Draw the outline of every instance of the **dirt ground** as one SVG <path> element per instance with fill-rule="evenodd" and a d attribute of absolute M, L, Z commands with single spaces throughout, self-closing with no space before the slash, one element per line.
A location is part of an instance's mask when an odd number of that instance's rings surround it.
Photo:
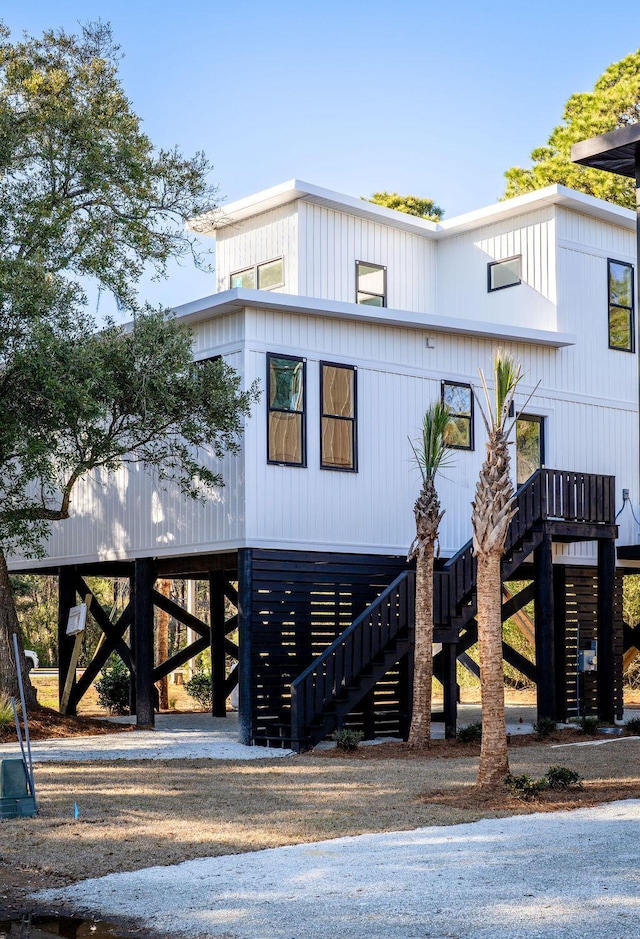
<path fill-rule="evenodd" d="M 69 883 L 82 878 L 161 864 L 173 864 L 192 858 L 245 852 L 276 846 L 371 832 L 410 829 L 426 825 L 448 825 L 488 817 L 586 805 L 623 798 L 640 798 L 640 738 L 610 739 L 600 745 L 575 746 L 589 741 L 570 732 L 554 743 L 518 740 L 510 749 L 511 772 L 541 776 L 553 765 L 569 766 L 584 778 L 584 789 L 531 803 L 520 802 L 503 789 L 491 797 L 479 796 L 474 787 L 478 758 L 476 745 L 442 742 L 418 756 L 399 743 L 361 748 L 353 754 L 324 751 L 272 761 L 116 761 L 109 763 L 41 764 L 35 768 L 40 810 L 37 818 L 0 821 L 0 919 L 25 911 L 25 895 L 37 888 Z M 79 806 L 79 819 L 74 819 L 74 802 Z"/>

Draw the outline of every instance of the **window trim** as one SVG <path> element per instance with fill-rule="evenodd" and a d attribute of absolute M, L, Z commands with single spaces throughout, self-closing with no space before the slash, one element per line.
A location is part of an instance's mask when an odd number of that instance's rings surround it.
<path fill-rule="evenodd" d="M 320 390 L 319 406 L 320 420 L 319 434 L 320 452 L 320 468 L 324 470 L 347 473 L 358 473 L 358 452 L 357 448 L 358 438 L 357 431 L 358 409 L 357 378 L 357 367 L 346 364 L 319 360 L 320 378 L 319 386 Z M 324 366 L 349 370 L 353 371 L 353 417 L 324 413 L 323 405 L 324 397 L 323 389 L 324 383 Z M 322 423 L 324 418 L 328 418 L 351 422 L 353 467 L 341 467 L 323 463 L 323 454 Z"/>
<path fill-rule="evenodd" d="M 518 468 L 517 423 L 521 421 L 538 424 L 540 428 L 539 434 L 540 452 L 540 465 L 539 469 L 543 469 L 546 465 L 546 426 L 547 416 L 542 414 L 537 414 L 528 412 L 518 412 L 515 417 L 514 439 L 515 447 L 515 452 L 516 488 L 523 484 L 528 480 L 524 480 L 521 484 L 517 482 Z"/>
<path fill-rule="evenodd" d="M 368 305 L 358 302 L 358 293 L 365 293 L 373 297 L 380 297 L 382 300 L 382 308 L 387 308 L 387 266 L 376 263 L 360 260 L 356 260 L 355 265 L 355 296 L 356 304 L 363 305 Z M 360 290 L 359 285 L 359 268 L 361 265 L 383 271 L 383 294 L 374 293 L 370 291 Z"/>
<path fill-rule="evenodd" d="M 618 260 L 614 258 L 607 258 L 607 320 L 608 348 L 614 351 L 635 354 L 635 269 L 634 264 L 629 262 Z M 631 306 L 629 307 L 611 303 L 611 265 L 613 264 L 629 268 L 631 272 Z M 630 321 L 630 348 L 611 344 L 611 311 L 613 308 L 628 312 Z"/>
<path fill-rule="evenodd" d="M 280 255 L 257 263 L 229 273 L 229 289 L 254 289 L 273 290 L 285 286 L 285 267 L 284 256 Z M 259 285 L 260 282 L 259 273 L 260 268 L 278 261 L 282 261 L 282 281 L 262 289 Z M 252 288 L 237 288 L 232 287 L 232 278 L 240 274 L 243 274 L 250 271 L 253 271 L 255 286 Z"/>
<path fill-rule="evenodd" d="M 306 370 L 306 358 L 291 355 L 287 353 L 268 352 L 266 356 L 267 373 L 266 390 L 266 412 L 267 416 L 266 425 L 266 449 L 267 465 L 288 466 L 298 468 L 306 468 L 307 464 L 306 439 L 306 416 L 307 406 L 306 399 L 307 393 Z M 271 395 L 271 358 L 288 360 L 302 363 L 302 391 L 302 411 L 291 411 L 287 409 L 273 408 L 270 403 Z M 301 414 L 301 462 L 296 462 L 270 459 L 270 416 L 271 412 L 278 413 Z"/>
<path fill-rule="evenodd" d="M 487 292 L 495 292 L 522 284 L 522 253 L 508 257 L 488 262 L 487 267 Z M 517 281 L 499 286 L 492 286 L 492 268 L 511 261 L 519 261 L 519 277 Z"/>
<path fill-rule="evenodd" d="M 475 436 L 474 432 L 475 414 L 474 412 L 475 398 L 473 386 L 469 383 L 445 379 L 441 379 L 441 402 L 445 405 L 445 386 L 461 387 L 469 390 L 470 394 L 470 414 L 468 415 L 457 412 L 451 412 L 450 416 L 453 418 L 458 417 L 469 421 L 470 430 L 469 437 L 470 442 L 468 446 L 457 444 L 448 444 L 447 446 L 453 449 L 470 452 L 475 450 Z"/>

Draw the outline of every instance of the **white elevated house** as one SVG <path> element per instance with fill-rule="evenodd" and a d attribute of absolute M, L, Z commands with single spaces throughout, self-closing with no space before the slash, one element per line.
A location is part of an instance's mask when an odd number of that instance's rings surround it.
<path fill-rule="evenodd" d="M 436 596 L 436 673 L 444 685 L 446 726 L 455 727 L 456 659 L 473 668 L 466 652 L 475 640 L 470 504 L 484 451 L 485 429 L 474 397 L 481 368 L 489 378 L 496 349 L 510 350 L 525 372 L 516 399 L 515 467 L 522 490 L 505 557 L 503 577 L 519 584 L 505 600 L 505 617 L 536 598 L 536 665 L 505 647 L 505 658 L 536 681 L 540 714 L 562 717 L 589 710 L 609 719 L 622 713 L 621 563 L 616 567 L 615 545 L 634 545 L 640 538 L 632 507 L 639 504 L 638 378 L 635 283 L 635 214 L 557 185 L 436 224 L 295 180 L 238 201 L 191 223 L 194 230 L 216 238 L 217 293 L 175 311 L 193 329 L 196 360 L 221 355 L 250 383 L 258 378 L 263 394 L 245 428 L 241 452 L 223 461 L 225 484 L 206 505 L 186 504 L 175 491 L 161 491 L 140 468 L 88 480 L 78 489 L 73 518 L 54 529 L 43 565 L 61 573 L 61 622 L 91 573 L 131 576 L 135 588 L 131 608 L 116 628 L 103 623 L 109 638 L 87 681 L 72 694 L 72 708 L 111 648 L 120 651 L 135 675 L 139 720 L 153 720 L 151 683 L 187 656 L 153 664 L 150 641 L 154 603 L 179 616 L 176 606 L 152 590 L 157 575 L 210 579 L 211 624 L 181 617 L 201 635 L 188 654 L 211 643 L 216 714 L 239 675 L 242 739 L 306 745 L 348 718 L 372 733 L 405 732 L 409 718 L 413 577 L 405 558 L 414 530 L 413 505 L 421 484 L 408 439 L 417 437 L 426 406 L 441 397 L 452 406 L 456 462 L 437 482 L 444 515 Z M 239 668 L 225 678 L 224 655 L 237 652 L 228 635 L 239 627 Z M 224 596 L 239 609 L 225 623 Z M 121 639 L 129 625 L 136 642 Z M 13 569 L 36 567 L 15 559 Z"/>

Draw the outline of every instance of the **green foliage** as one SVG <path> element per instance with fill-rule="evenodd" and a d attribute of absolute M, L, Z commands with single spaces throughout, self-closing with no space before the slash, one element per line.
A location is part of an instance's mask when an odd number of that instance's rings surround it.
<path fill-rule="evenodd" d="M 433 200 L 411 195 L 400 195 L 395 192 L 375 192 L 367 201 L 379 205 L 417 217 L 436 222 L 440 221 L 444 215 L 444 210 L 435 204 Z"/>
<path fill-rule="evenodd" d="M 0 693 L 0 731 L 14 724 L 15 718 L 14 719 L 13 706 L 10 697 Z M 20 710 L 19 705 L 17 705 L 18 711 Z"/>
<path fill-rule="evenodd" d="M 416 463 L 421 473 L 423 481 L 433 480 L 439 471 L 451 464 L 451 450 L 447 442 L 447 431 L 451 418 L 450 407 L 437 400 L 428 407 L 423 417 L 422 431 L 420 439 L 414 443 L 410 441 Z"/>
<path fill-rule="evenodd" d="M 533 801 L 548 785 L 546 778 L 534 779 L 530 774 L 523 774 L 515 775 L 510 773 L 503 779 L 506 786 L 515 797 L 523 801 Z"/>
<path fill-rule="evenodd" d="M 477 743 L 481 741 L 482 735 L 482 726 L 481 722 L 477 722 L 464 726 L 460 727 L 457 732 L 457 740 L 463 743 Z"/>
<path fill-rule="evenodd" d="M 362 732 L 353 730 L 348 728 L 341 728 L 334 731 L 331 735 L 331 739 L 335 741 L 337 748 L 347 752 L 355 751 L 364 737 Z"/>
<path fill-rule="evenodd" d="M 640 49 L 609 67 L 597 81 L 592 92 L 574 94 L 568 100 L 563 113 L 563 122 L 553 130 L 546 145 L 535 149 L 531 155 L 534 165 L 530 168 L 513 167 L 505 172 L 506 181 L 505 197 L 509 198 L 553 184 L 560 184 L 632 209 L 636 207 L 635 180 L 614 174 L 580 166 L 571 162 L 570 151 L 572 144 L 637 122 L 640 115 Z"/>
<path fill-rule="evenodd" d="M 110 659 L 107 665 L 102 671 L 99 679 L 95 683 L 99 704 L 103 707 L 107 708 L 110 714 L 127 714 L 129 710 L 129 688 L 130 682 L 128 669 L 119 657 L 114 655 Z"/>
<path fill-rule="evenodd" d="M 640 735 L 640 717 L 634 717 L 626 721 L 623 728 L 626 735 Z"/>
<path fill-rule="evenodd" d="M 547 773 L 546 778 L 548 787 L 553 789 L 568 790 L 574 788 L 582 788 L 582 779 L 578 773 L 566 767 L 558 766 L 551 766 Z"/>
<path fill-rule="evenodd" d="M 210 671 L 197 670 L 185 685 L 185 689 L 190 697 L 192 697 L 200 706 L 203 710 L 211 710 L 212 706 L 212 676 Z"/>
<path fill-rule="evenodd" d="M 584 716 L 579 719 L 578 725 L 583 734 L 590 736 L 595 736 L 598 732 L 601 723 L 597 717 L 589 716 Z"/>
<path fill-rule="evenodd" d="M 546 717 L 541 717 L 533 724 L 533 728 L 539 739 L 544 739 L 552 735 L 557 729 L 557 724 L 554 719 Z"/>

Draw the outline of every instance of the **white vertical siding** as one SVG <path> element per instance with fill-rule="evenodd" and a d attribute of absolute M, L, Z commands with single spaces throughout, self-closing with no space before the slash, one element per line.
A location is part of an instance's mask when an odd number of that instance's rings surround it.
<path fill-rule="evenodd" d="M 301 247 L 299 290 L 300 295 L 349 302 L 356 302 L 356 260 L 387 267 L 387 304 L 389 308 L 434 313 L 436 277 L 435 261 L 436 249 L 435 243 L 427 237 L 396 229 L 391 225 L 376 222 L 310 203 L 299 202 L 300 214 L 304 224 L 305 240 Z"/>
<path fill-rule="evenodd" d="M 517 324 L 552 330 L 557 329 L 555 259 L 555 226 L 553 209 L 551 208 L 447 238 L 438 243 L 438 275 L 437 310 L 438 314 L 513 325 Z M 490 262 L 522 255 L 522 284 L 489 293 L 487 287 L 487 267 Z"/>
<path fill-rule="evenodd" d="M 216 267 L 218 291 L 230 289 L 230 273 L 283 256 L 284 266 L 284 285 L 273 291 L 291 294 L 298 293 L 298 247 L 297 224 L 297 203 L 291 203 L 221 229 L 216 233 Z"/>

